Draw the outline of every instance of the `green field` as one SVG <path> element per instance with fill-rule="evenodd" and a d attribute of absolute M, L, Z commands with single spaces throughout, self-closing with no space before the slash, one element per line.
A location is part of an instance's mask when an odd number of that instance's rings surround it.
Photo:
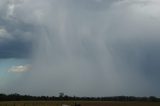
<path fill-rule="evenodd" d="M 104 102 L 100 101 L 76 101 L 76 103 L 80 104 L 82 106 L 160 106 L 160 102 L 108 102 L 106 101 L 107 102 L 102 101 Z M 23 101 L 19 102 L 14 101 L 10 102 L 0 102 L 0 106 L 62 106 L 62 104 L 66 104 L 72 106 L 74 106 L 75 102 L 73 101 Z"/>

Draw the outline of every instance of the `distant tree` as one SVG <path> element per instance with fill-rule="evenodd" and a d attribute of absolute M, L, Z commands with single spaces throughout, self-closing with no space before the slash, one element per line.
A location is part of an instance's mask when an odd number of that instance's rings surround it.
<path fill-rule="evenodd" d="M 63 98 L 65 94 L 62 92 L 60 92 L 59 95 L 60 98 Z"/>
<path fill-rule="evenodd" d="M 46 100 L 44 101 L 49 100 L 69 100 L 73 101 L 71 100 L 79 101 L 77 100 L 88 101 L 145 101 L 160 102 L 160 98 L 154 96 L 146 97 L 142 97 L 126 96 L 122 96 L 106 97 L 84 97 L 70 96 L 66 95 L 62 92 L 60 92 L 59 95 L 59 97 L 57 97 L 51 96 L 53 97 L 45 96 L 35 96 L 25 95 L 21 95 L 16 93 L 8 95 L 4 94 L 0 94 L 0 101 L 19 101 L 30 100 L 34 101 L 43 100 L 41 101 Z M 75 102 L 75 106 L 80 106 L 80 104 L 76 103 Z"/>
<path fill-rule="evenodd" d="M 150 101 L 157 102 L 158 100 L 159 99 L 154 96 L 150 96 L 149 99 Z"/>

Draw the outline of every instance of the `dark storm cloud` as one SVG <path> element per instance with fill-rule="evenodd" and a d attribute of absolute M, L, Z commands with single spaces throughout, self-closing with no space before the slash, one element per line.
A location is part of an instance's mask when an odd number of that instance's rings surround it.
<path fill-rule="evenodd" d="M 17 39 L 15 40 L 11 40 L 7 41 L 9 40 L 4 40 L 4 41 L 0 43 L 0 59 L 9 58 L 28 58 L 30 56 L 32 48 L 32 42 L 25 41 L 22 39 Z"/>
<path fill-rule="evenodd" d="M 4 2 L 1 1 L 3 5 L 3 2 L 4 4 L 0 9 L 0 42 L 0 59 L 5 58 L 27 58 L 31 55 L 32 49 L 33 44 L 32 46 L 33 41 L 32 39 L 34 35 L 33 36 L 34 25 L 29 24 L 24 22 L 24 21 L 19 20 L 17 17 L 11 16 L 7 16 L 8 10 L 7 11 L 8 2 Z M 3 7 L 5 8 L 2 8 Z"/>
<path fill-rule="evenodd" d="M 0 21 L 1 25 L 1 29 L 4 30 L 5 30 L 8 35 L 8 37 L 5 36 L 7 35 L 1 35 L 5 33 L 1 33 L 0 42 L 0 58 L 28 58 L 32 51 L 32 42 L 33 42 L 31 38 L 31 36 L 32 36 L 34 35 L 30 35 L 33 33 L 29 33 L 33 31 L 33 26 L 22 23 L 18 22 L 20 23 L 11 22 L 6 20 L 2 20 L 2 18 Z"/>
<path fill-rule="evenodd" d="M 158 42 L 147 42 L 141 41 L 137 43 L 136 41 L 131 41 L 127 43 L 126 42 L 122 42 L 115 45 L 116 47 L 112 46 L 115 48 L 111 51 L 115 56 L 115 60 L 120 60 L 122 63 L 122 60 L 125 65 L 127 64 L 129 67 L 134 68 L 136 67 L 137 68 L 142 72 L 149 78 L 149 77 L 153 78 L 154 76 L 155 80 L 157 76 L 157 79 L 160 73 L 159 71 L 160 69 L 160 49 L 159 47 L 160 43 Z M 116 58 L 117 56 L 117 59 Z"/>
<path fill-rule="evenodd" d="M 13 9 L 14 5 L 11 5 L 8 18 L 1 17 L 2 21 L 1 31 L 4 35 L 1 35 L 3 47 L 0 47 L 5 51 L 9 50 L 14 51 L 18 49 L 26 56 L 30 50 L 30 42 L 34 41 L 32 37 L 37 40 L 37 47 L 33 49 L 34 53 L 32 57 L 33 64 L 32 70 L 27 78 L 19 80 L 21 84 L 21 89 L 15 85 L 11 85 L 18 91 L 24 91 L 31 94 L 40 95 L 55 95 L 59 92 L 64 92 L 70 95 L 87 96 L 127 95 L 144 96 L 154 95 L 159 96 L 160 94 L 159 90 L 160 86 L 158 81 L 160 74 L 158 70 L 160 70 L 160 51 L 159 47 L 160 43 L 159 31 L 160 25 L 159 15 L 160 9 L 159 7 L 160 3 L 158 0 L 25 0 L 15 8 L 13 13 Z M 33 30 L 32 26 L 36 26 L 36 30 Z M 16 18 L 16 22 L 12 20 Z M 18 55 L 18 52 L 14 53 Z M 13 50 L 11 46 L 13 46 Z M 26 36 L 19 36 L 24 35 Z"/>
<path fill-rule="evenodd" d="M 160 50 L 159 46 L 160 44 L 158 40 L 153 41 L 149 40 L 150 41 L 139 40 L 141 41 L 135 40 L 130 40 L 127 42 L 119 42 L 114 45 L 112 45 L 112 49 L 111 52 L 114 57 L 114 64 L 116 64 L 116 69 L 121 73 L 133 73 L 139 72 L 143 78 L 145 78 L 147 83 L 149 84 L 150 90 L 151 91 L 147 91 L 148 87 L 145 92 L 145 89 L 144 92 L 148 95 L 155 95 L 159 96 L 158 88 L 159 90 L 160 88 L 160 86 L 158 82 L 159 81 L 160 73 Z M 137 76 L 137 75 L 135 76 L 134 74 L 130 77 L 135 77 L 135 79 L 133 78 L 132 80 L 134 81 L 128 81 L 131 83 L 127 85 L 129 85 L 133 83 L 136 80 Z M 128 77 L 129 76 L 124 74 L 124 77 Z M 140 83 L 139 81 L 135 84 L 137 85 Z M 137 88 L 141 87 L 141 85 L 140 84 Z M 126 69 L 126 67 L 130 67 Z M 144 84 L 143 82 L 142 85 Z M 130 79 L 129 77 L 128 79 Z M 136 88 L 135 86 L 134 88 Z"/>

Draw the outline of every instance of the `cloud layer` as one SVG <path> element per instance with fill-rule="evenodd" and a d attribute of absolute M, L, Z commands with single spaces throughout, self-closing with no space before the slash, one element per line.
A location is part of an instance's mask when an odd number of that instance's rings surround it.
<path fill-rule="evenodd" d="M 27 57 L 32 52 L 31 58 L 33 67 L 32 70 L 23 83 L 25 83 L 21 89 L 31 94 L 40 95 L 38 94 L 51 95 L 55 95 L 59 92 L 64 92 L 70 95 L 89 96 L 132 95 L 140 96 L 153 95 L 159 96 L 160 94 L 159 90 L 160 86 L 158 82 L 159 78 L 159 74 L 160 51 L 159 47 L 160 33 L 159 28 L 160 14 L 159 16 L 160 8 L 159 9 L 160 2 L 157 0 L 93 0 L 40 0 L 17 0 L 8 3 L 1 0 L 0 11 L 1 14 L 0 19 L 1 26 L 0 27 L 0 58 L 14 58 Z"/>
<path fill-rule="evenodd" d="M 0 58 L 25 58 L 29 57 L 32 49 L 33 35 L 33 31 L 34 29 L 32 24 L 26 23 L 17 17 L 17 15 L 15 12 L 19 5 L 17 4 L 19 3 L 18 0 L 5 0 L 7 1 L 0 0 L 1 5 L 0 10 L 0 15 L 1 13 L 0 20 Z"/>

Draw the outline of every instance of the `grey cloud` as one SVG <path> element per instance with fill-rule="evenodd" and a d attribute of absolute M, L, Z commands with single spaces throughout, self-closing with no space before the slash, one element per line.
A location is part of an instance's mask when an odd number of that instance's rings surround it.
<path fill-rule="evenodd" d="M 159 31 L 158 29 L 160 25 L 158 24 L 160 15 L 156 15 L 158 11 L 147 11 L 152 10 L 151 7 L 154 7 L 159 10 L 156 0 L 151 0 L 152 4 L 146 0 L 133 2 L 129 0 L 102 0 L 101 2 L 94 0 L 68 0 L 70 1 L 62 0 L 42 0 L 36 1 L 30 0 L 23 2 L 16 12 L 19 17 L 15 16 L 23 22 L 22 26 L 29 24 L 36 26 L 36 30 L 32 31 L 35 33 L 36 48 L 32 51 L 34 51 L 32 58 L 32 70 L 23 83 L 24 83 L 21 89 L 31 94 L 40 95 L 55 95 L 59 92 L 64 92 L 70 95 L 89 96 L 131 95 L 142 96 L 154 95 L 159 96 L 159 90 L 160 86 L 158 81 L 159 77 L 159 49 Z M 21 28 L 22 32 L 33 30 L 26 26 Z M 145 5 L 141 5 L 145 2 L 147 2 Z M 16 89 L 16 85 L 12 87 Z"/>
<path fill-rule="evenodd" d="M 32 48 L 32 46 L 31 42 L 27 42 L 22 40 L 23 39 L 18 39 L 9 41 L 7 40 L 3 41 L 3 43 L 0 43 L 0 56 L 1 60 L 3 58 L 29 58 Z"/>
<path fill-rule="evenodd" d="M 100 11 L 108 8 L 115 2 L 116 2 L 120 0 L 86 0 L 88 1 L 84 0 L 71 0 L 71 3 L 72 1 L 74 5 L 75 3 L 78 9 L 78 7 L 82 9 L 87 9 L 93 11 Z"/>
<path fill-rule="evenodd" d="M 30 53 L 31 55 L 32 49 L 32 42 L 33 42 L 30 36 L 34 33 L 30 32 L 32 33 L 28 32 L 25 31 L 27 31 L 25 27 L 25 26 L 21 25 L 23 26 L 14 26 L 10 25 L 11 24 L 5 23 L 8 24 L 6 27 L 7 32 L 9 35 L 9 37 L 5 37 L 6 36 L 8 35 L 4 35 L 4 37 L 3 39 L 1 36 L 0 41 L 0 58 L 25 58 L 29 57 Z M 25 28 L 23 29 L 22 27 L 23 27 Z M 17 29 L 14 29 L 15 28 Z"/>
<path fill-rule="evenodd" d="M 34 34 L 33 33 L 35 28 L 33 24 L 27 23 L 24 22 L 17 18 L 10 16 L 12 17 L 8 17 L 7 15 L 8 11 L 9 0 L 6 0 L 6 2 L 0 1 L 3 4 L 1 8 L 0 9 L 0 15 L 1 13 L 0 20 L 0 29 L 4 29 L 9 36 L 5 35 L 0 35 L 4 37 L 1 37 L 0 40 L 0 58 L 27 58 L 31 55 L 32 49 L 32 42 L 34 41 L 33 38 Z"/>

